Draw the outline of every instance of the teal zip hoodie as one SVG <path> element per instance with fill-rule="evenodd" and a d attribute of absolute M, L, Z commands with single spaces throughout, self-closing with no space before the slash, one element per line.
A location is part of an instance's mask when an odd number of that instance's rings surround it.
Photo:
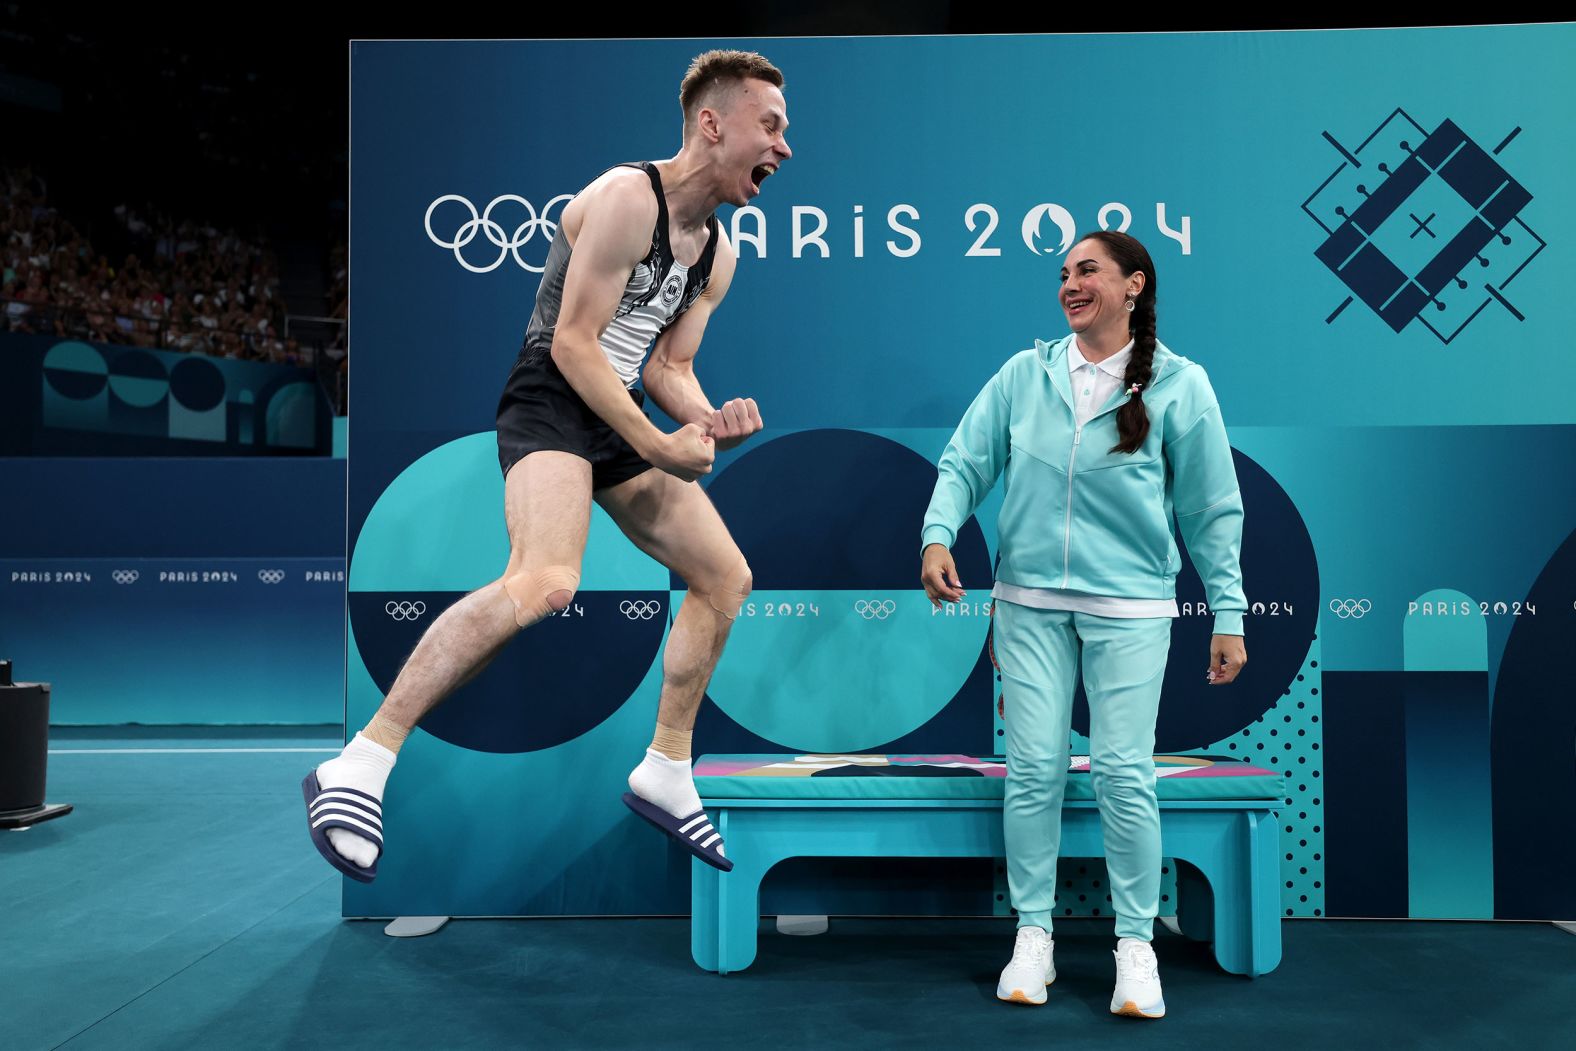
<path fill-rule="evenodd" d="M 924 519 L 921 548 L 937 542 L 951 549 L 959 529 L 1005 473 L 1005 497 L 999 520 L 999 580 L 1023 587 L 1067 589 L 1096 596 L 1148 599 L 1173 599 L 1181 560 L 1171 525 L 1174 519 L 1203 582 L 1216 634 L 1242 635 L 1246 605 L 1239 566 L 1243 509 L 1230 447 L 1216 398 L 1203 368 L 1156 342 L 1150 382 L 1142 397 L 1151 428 L 1141 448 L 1131 454 L 1109 452 L 1118 440 L 1116 412 L 1132 396 L 1120 389 L 1082 428 L 1078 428 L 1065 359 L 1073 336 L 1051 343 L 1042 341 L 1010 358 L 970 405 L 940 460 L 938 481 Z"/>

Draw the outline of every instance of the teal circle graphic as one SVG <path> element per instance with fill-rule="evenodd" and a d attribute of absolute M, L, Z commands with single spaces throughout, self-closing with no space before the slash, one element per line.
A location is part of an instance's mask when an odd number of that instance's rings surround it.
<path fill-rule="evenodd" d="M 146 352 L 133 350 L 119 353 L 110 364 L 109 388 L 121 401 L 135 408 L 151 408 L 164 400 L 169 390 L 169 381 L 163 364 L 153 355 Z"/>
<path fill-rule="evenodd" d="M 281 387 L 272 394 L 265 410 L 265 438 L 267 444 L 302 447 L 311 447 L 314 441 L 317 409 L 318 389 L 315 383 L 300 381 Z"/>
<path fill-rule="evenodd" d="M 349 591 L 470 591 L 497 578 L 510 557 L 503 512 L 504 484 L 499 471 L 495 432 L 487 431 L 454 440 L 434 448 L 404 469 L 375 501 L 355 541 L 350 568 Z M 593 507 L 587 546 L 581 569 L 580 590 L 669 590 L 669 575 L 662 567 L 635 548 L 599 508 Z"/>
<path fill-rule="evenodd" d="M 790 749 L 821 752 L 858 751 L 900 738 L 928 722 L 957 695 L 978 661 L 989 624 L 990 598 L 983 571 L 988 564 L 981 540 L 954 548 L 964 573 L 978 568 L 980 587 L 959 604 L 934 612 L 919 582 L 919 527 L 937 476 L 934 465 L 910 449 L 883 437 L 857 431 L 825 429 L 788 435 L 759 445 L 731 464 L 707 490 L 754 570 L 755 589 L 737 619 L 708 693 L 722 711 L 746 730 Z"/>
<path fill-rule="evenodd" d="M 102 354 L 89 344 L 73 341 L 57 343 L 48 350 L 43 361 L 44 378 L 49 387 L 62 396 L 74 400 L 88 400 L 100 394 L 105 388 L 108 381 L 108 366 Z"/>
<path fill-rule="evenodd" d="M 216 408 L 223 402 L 226 390 L 225 378 L 216 364 L 204 357 L 192 356 L 176 364 L 170 372 L 170 386 L 178 403 L 192 412 L 207 412 Z"/>
<path fill-rule="evenodd" d="M 757 589 L 735 623 L 725 652 L 707 693 L 729 717 L 751 732 L 797 751 L 856 752 L 901 737 L 929 721 L 959 692 L 979 657 L 989 623 L 988 600 L 969 595 L 967 616 L 934 613 L 922 589 L 880 591 Z"/>
<path fill-rule="evenodd" d="M 579 737 L 601 724 L 630 698 L 651 670 L 669 623 L 668 572 L 637 550 L 600 509 L 593 507 L 580 584 L 568 609 L 514 635 L 492 662 L 421 722 L 422 731 L 474 752 L 519 753 L 549 749 Z M 380 691 L 387 693 L 420 638 L 446 609 L 500 577 L 511 550 L 504 522 L 504 484 L 499 472 L 494 434 L 487 432 L 451 441 L 428 452 L 398 475 L 373 505 L 357 539 L 350 564 L 349 602 L 357 659 Z M 503 602 L 495 591 L 483 601 Z"/>

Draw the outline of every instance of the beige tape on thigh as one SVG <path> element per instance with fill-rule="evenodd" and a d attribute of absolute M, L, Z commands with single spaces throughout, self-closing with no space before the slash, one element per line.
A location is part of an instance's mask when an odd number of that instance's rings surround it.
<path fill-rule="evenodd" d="M 745 600 L 752 591 L 753 577 L 746 560 L 741 555 L 737 567 L 724 577 L 708 596 L 708 600 L 715 610 L 731 621 L 737 618 Z"/>
<path fill-rule="evenodd" d="M 577 570 L 566 566 L 549 566 L 535 571 L 510 567 L 503 576 L 502 585 L 516 608 L 516 623 L 523 628 L 536 623 L 555 611 L 560 611 L 568 606 L 578 586 L 580 575 Z M 562 594 L 561 600 L 555 602 L 553 597 Z"/>

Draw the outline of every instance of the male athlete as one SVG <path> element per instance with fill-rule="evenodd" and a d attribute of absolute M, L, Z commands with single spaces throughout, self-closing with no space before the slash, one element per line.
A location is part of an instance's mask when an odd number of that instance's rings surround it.
<path fill-rule="evenodd" d="M 593 498 L 637 546 L 685 581 L 687 589 L 662 657 L 664 677 L 653 743 L 630 775 L 625 804 L 710 865 L 729 871 L 723 842 L 703 812 L 691 775 L 691 734 L 700 701 L 752 582 L 747 562 L 696 479 L 710 471 L 716 450 L 737 446 L 764 426 L 754 399 L 734 399 L 714 408 L 692 369 L 709 318 L 729 289 L 737 257 L 713 214 L 719 204 L 748 205 L 790 153 L 781 72 L 757 53 L 712 50 L 695 58 L 682 82 L 683 145 L 671 160 L 620 165 L 599 176 L 566 206 L 552 243 L 522 351 L 507 381 L 496 420 L 511 556 L 500 578 L 452 605 L 425 632 L 372 721 L 336 757 L 320 765 L 302 782 L 312 839 L 329 863 L 352 878 L 370 883 L 381 852 L 381 797 L 401 744 L 425 714 L 481 670 L 520 631 L 569 606 L 578 585 Z M 674 433 L 661 433 L 641 410 L 646 396 L 682 426 Z"/>

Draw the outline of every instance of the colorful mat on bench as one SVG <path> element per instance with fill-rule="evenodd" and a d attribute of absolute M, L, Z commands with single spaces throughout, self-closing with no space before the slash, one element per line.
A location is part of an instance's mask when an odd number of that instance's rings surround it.
<path fill-rule="evenodd" d="M 999 757 L 978 758 L 961 755 L 708 755 L 698 758 L 694 770 L 697 788 L 704 798 L 927 799 L 1002 798 L 1006 773 L 1005 760 Z M 1161 800 L 1192 800 L 1285 799 L 1280 773 L 1224 756 L 1156 756 L 1157 794 Z M 1067 800 L 1093 800 L 1089 756 L 1072 756 L 1066 792 Z"/>

